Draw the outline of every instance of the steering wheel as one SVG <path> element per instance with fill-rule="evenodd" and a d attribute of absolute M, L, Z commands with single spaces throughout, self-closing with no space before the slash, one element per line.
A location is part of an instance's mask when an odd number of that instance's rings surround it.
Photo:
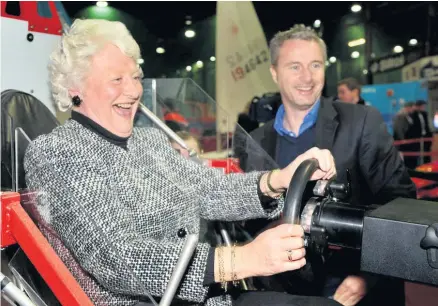
<path fill-rule="evenodd" d="M 317 159 L 309 159 L 304 161 L 299 165 L 294 174 L 292 178 L 288 189 L 286 194 L 282 222 L 284 223 L 295 224 L 300 224 L 300 214 L 302 202 L 302 196 L 308 182 L 313 174 L 317 169 L 319 165 Z"/>

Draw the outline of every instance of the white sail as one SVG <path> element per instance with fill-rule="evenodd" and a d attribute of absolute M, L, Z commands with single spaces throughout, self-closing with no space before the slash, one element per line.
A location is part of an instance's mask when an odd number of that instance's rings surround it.
<path fill-rule="evenodd" d="M 269 51 L 267 41 L 253 5 L 251 1 L 217 1 L 216 62 L 216 98 L 218 106 L 217 117 L 217 127 L 219 132 L 230 132 L 234 130 L 238 115 L 251 100 L 255 96 L 261 95 L 265 93 L 279 91 L 272 79 L 269 71 L 270 63 Z"/>

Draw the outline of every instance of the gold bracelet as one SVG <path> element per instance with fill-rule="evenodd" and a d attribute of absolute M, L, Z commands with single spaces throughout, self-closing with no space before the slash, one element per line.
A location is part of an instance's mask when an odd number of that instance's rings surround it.
<path fill-rule="evenodd" d="M 274 189 L 270 182 L 271 176 L 274 172 L 278 172 L 279 170 L 280 169 L 277 169 L 270 171 L 267 176 L 267 185 L 269 190 L 273 193 L 281 193 L 285 191 L 285 189 L 281 188 L 283 189 Z"/>
<path fill-rule="evenodd" d="M 235 259 L 236 255 L 235 250 L 236 244 L 232 244 L 234 245 L 231 248 L 231 280 L 233 285 L 236 286 L 238 285 L 237 279 L 237 275 L 235 271 Z"/>
<path fill-rule="evenodd" d="M 224 262 L 223 253 L 223 247 L 219 247 L 218 250 L 219 269 L 219 280 L 221 284 L 221 288 L 227 291 L 227 283 L 225 280 Z"/>

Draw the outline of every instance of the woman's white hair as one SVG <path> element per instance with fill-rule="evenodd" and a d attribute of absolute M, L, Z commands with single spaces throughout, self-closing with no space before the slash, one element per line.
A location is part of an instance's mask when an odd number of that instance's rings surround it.
<path fill-rule="evenodd" d="M 141 57 L 140 48 L 124 24 L 116 21 L 98 20 L 89 19 L 85 20 L 76 19 L 68 32 L 63 35 L 59 44 L 55 50 L 51 54 L 49 66 L 50 80 L 52 93 L 55 103 L 60 111 L 68 111 L 72 106 L 72 98 L 69 94 L 69 89 L 82 86 L 82 82 L 88 71 L 92 56 L 99 52 L 102 48 L 108 44 L 113 44 L 119 48 L 124 54 L 131 58 L 137 63 Z"/>

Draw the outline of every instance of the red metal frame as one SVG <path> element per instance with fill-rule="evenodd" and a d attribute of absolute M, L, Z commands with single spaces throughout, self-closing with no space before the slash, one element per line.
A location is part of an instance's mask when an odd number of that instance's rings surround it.
<path fill-rule="evenodd" d="M 17 243 L 25 253 L 52 291 L 62 305 L 83 306 L 93 305 L 93 304 L 68 269 L 60 259 L 49 243 L 23 208 L 20 203 L 20 194 L 12 192 L 1 193 L 1 207 L 2 211 L 1 230 L 1 241 L 0 243 L 2 248 Z"/>
<path fill-rule="evenodd" d="M 6 13 L 6 6 L 8 1 L 1 1 L 1 16 L 6 18 L 10 18 L 29 22 L 28 23 L 28 32 L 35 32 L 58 35 L 61 35 L 62 31 L 62 26 L 56 7 L 55 3 L 52 1 L 48 1 L 49 8 L 52 15 L 50 18 L 42 17 L 38 13 L 37 1 L 19 1 L 20 9 L 20 16 L 16 16 L 12 15 Z"/>

